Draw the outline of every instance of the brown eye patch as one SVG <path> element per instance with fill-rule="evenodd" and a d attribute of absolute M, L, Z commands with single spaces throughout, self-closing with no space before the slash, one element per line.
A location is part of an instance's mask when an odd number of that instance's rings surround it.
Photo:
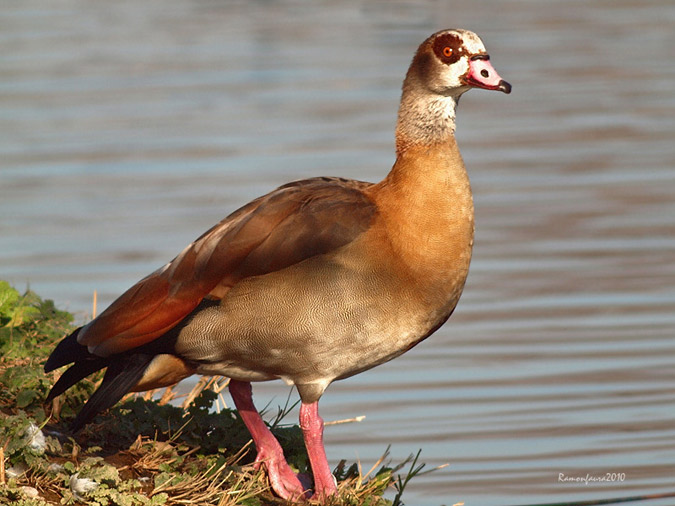
<path fill-rule="evenodd" d="M 433 43 L 433 50 L 436 56 L 444 63 L 449 65 L 454 63 L 460 59 L 465 54 L 465 50 L 462 39 L 457 35 L 448 33 L 438 36 Z"/>

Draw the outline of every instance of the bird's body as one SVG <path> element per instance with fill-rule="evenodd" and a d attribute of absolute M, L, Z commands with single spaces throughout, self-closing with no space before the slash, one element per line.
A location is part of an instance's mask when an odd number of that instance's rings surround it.
<path fill-rule="evenodd" d="M 433 191 L 404 195 L 389 183 L 364 186 L 360 190 L 369 202 L 361 220 L 369 224 L 348 242 L 328 252 L 310 257 L 288 267 L 260 276 L 247 277 L 230 288 L 219 303 L 198 311 L 180 331 L 176 350 L 179 356 L 199 363 L 195 371 L 202 374 L 220 374 L 243 381 L 257 381 L 280 378 L 299 387 L 303 400 L 315 400 L 333 380 L 350 376 L 398 356 L 425 337 L 447 319 L 458 299 L 468 271 L 473 227 L 470 192 L 455 195 L 444 186 L 451 182 L 435 184 Z M 332 197 L 340 194 L 347 182 L 333 180 L 325 182 Z M 434 213 L 425 213 L 426 197 L 435 201 Z M 365 257 L 363 251 L 379 253 Z M 428 277 L 429 267 L 437 274 Z M 445 226 L 449 219 L 456 227 Z M 302 184 L 311 187 L 314 180 Z M 451 251 L 456 243 L 463 246 Z"/>
<path fill-rule="evenodd" d="M 335 178 L 315 178 L 287 184 L 237 210 L 184 249 L 174 260 L 134 285 L 97 318 L 61 342 L 46 364 L 47 371 L 75 362 L 53 389 L 53 397 L 93 371 L 108 368 L 103 383 L 75 420 L 76 429 L 127 392 L 171 385 L 194 373 L 231 377 L 231 392 L 258 448 L 258 462 L 265 463 L 275 492 L 286 498 L 300 498 L 305 489 L 286 466 L 277 444 L 252 407 L 249 382 L 281 379 L 297 387 L 302 401 L 301 420 L 318 496 L 335 491 L 320 437 L 323 429 L 316 403 L 330 383 L 353 375 L 397 357 L 430 335 L 449 318 L 459 299 L 467 277 L 473 241 L 473 205 L 468 176 L 454 138 L 454 112 L 459 95 L 473 86 L 510 92 L 510 87 L 492 69 L 479 39 L 469 31 L 453 30 L 436 33 L 421 45 L 405 80 L 397 133 L 397 159 L 387 178 L 376 184 Z"/>

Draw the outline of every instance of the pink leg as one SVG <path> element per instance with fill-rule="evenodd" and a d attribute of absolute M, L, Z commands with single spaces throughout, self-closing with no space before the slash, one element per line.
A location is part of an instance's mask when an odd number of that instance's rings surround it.
<path fill-rule="evenodd" d="M 322 498 L 336 493 L 337 489 L 334 477 L 328 464 L 323 443 L 323 433 L 324 423 L 318 412 L 318 401 L 311 403 L 302 403 L 300 409 L 300 423 L 314 478 L 314 483 L 315 497 Z"/>
<path fill-rule="evenodd" d="M 281 446 L 265 424 L 253 404 L 251 387 L 250 383 L 231 380 L 229 384 L 229 390 L 239 413 L 250 433 L 257 449 L 256 466 L 264 465 L 272 488 L 277 495 L 286 500 L 297 500 L 303 498 L 306 490 L 286 461 Z"/>

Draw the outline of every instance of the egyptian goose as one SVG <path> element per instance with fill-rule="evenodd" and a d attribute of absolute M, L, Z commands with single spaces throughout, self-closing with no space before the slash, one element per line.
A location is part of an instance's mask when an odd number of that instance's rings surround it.
<path fill-rule="evenodd" d="M 323 446 L 323 422 L 318 413 L 318 401 L 328 385 L 398 357 L 437 330 L 450 316 L 463 290 L 471 256 L 474 227 L 472 195 L 465 167 L 454 137 L 456 105 L 461 95 L 473 87 L 510 93 L 511 86 L 495 72 L 481 39 L 470 31 L 455 29 L 434 33 L 418 48 L 404 81 L 396 131 L 396 160 L 387 178 L 376 184 L 338 178 L 319 177 L 289 183 L 241 207 L 187 246 L 177 257 L 130 288 L 99 316 L 61 341 L 44 365 L 47 372 L 72 363 L 49 393 L 50 400 L 96 370 L 107 369 L 102 383 L 74 420 L 73 429 L 78 430 L 99 412 L 113 406 L 125 393 L 171 385 L 193 374 L 229 376 L 229 392 L 257 447 L 256 463 L 265 467 L 273 490 L 284 499 L 299 500 L 310 493 L 287 464 L 281 448 L 253 405 L 250 382 L 281 379 L 297 388 L 301 399 L 300 422 L 313 475 L 314 495 L 320 499 L 337 491 Z"/>

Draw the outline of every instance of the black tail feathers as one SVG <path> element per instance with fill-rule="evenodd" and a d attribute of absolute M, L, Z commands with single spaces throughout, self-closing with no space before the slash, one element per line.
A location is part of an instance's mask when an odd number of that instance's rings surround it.
<path fill-rule="evenodd" d="M 154 356 L 149 354 L 133 354 L 124 356 L 117 356 L 109 359 L 106 372 L 102 383 L 78 414 L 71 426 L 73 433 L 78 431 L 99 413 L 113 406 L 138 383 Z"/>
<path fill-rule="evenodd" d="M 91 374 L 108 366 L 108 359 L 92 359 L 77 362 L 64 372 L 48 394 L 46 401 L 48 402 L 60 395 L 80 381 Z"/>
<path fill-rule="evenodd" d="M 81 326 L 61 341 L 56 347 L 49 357 L 44 367 L 45 372 L 50 372 L 65 365 L 85 359 L 95 357 L 89 353 L 87 347 L 78 343 L 77 337 L 82 328 Z"/>
<path fill-rule="evenodd" d="M 48 395 L 48 402 L 64 392 L 84 378 L 101 369 L 107 368 L 103 382 L 86 403 L 77 416 L 71 426 L 71 430 L 75 432 L 79 430 L 99 413 L 111 407 L 115 404 L 136 385 L 154 357 L 156 353 L 131 352 L 105 357 L 99 357 L 90 353 L 86 347 L 77 342 L 77 335 L 81 327 L 60 342 L 50 356 L 44 366 L 46 373 L 68 364 L 73 364 L 61 376 Z"/>

